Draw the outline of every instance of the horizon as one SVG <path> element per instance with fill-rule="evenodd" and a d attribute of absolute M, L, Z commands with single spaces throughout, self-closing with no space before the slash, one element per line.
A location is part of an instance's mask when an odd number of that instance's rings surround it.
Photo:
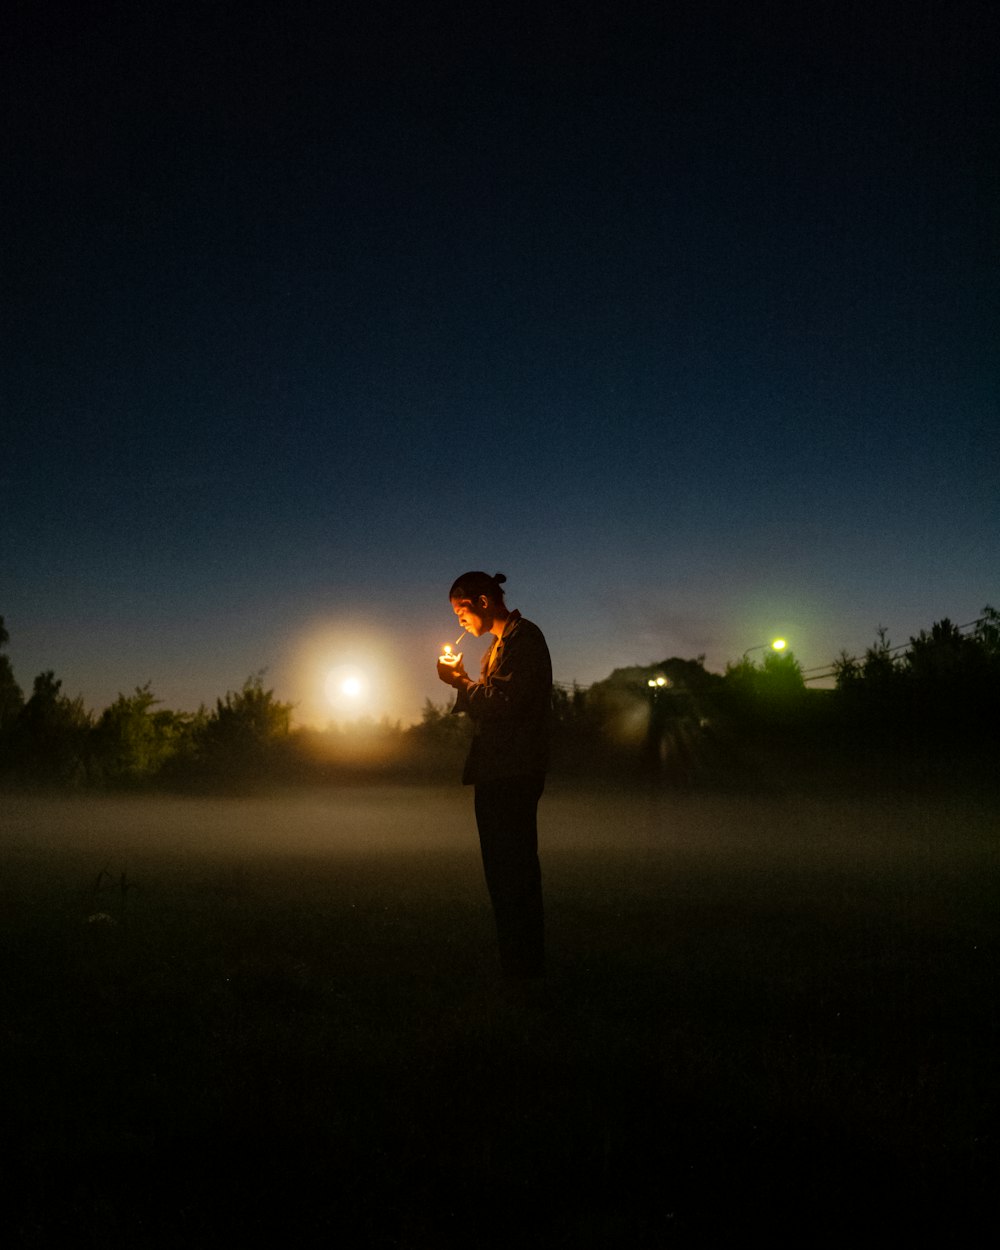
<path fill-rule="evenodd" d="M 194 715 L 213 706 L 258 678 L 280 703 L 291 705 L 291 729 L 321 732 L 344 732 L 387 723 L 404 729 L 419 725 L 428 702 L 436 707 L 448 707 L 454 700 L 449 688 L 438 681 L 419 707 L 408 716 L 373 701 L 373 691 L 378 691 L 378 683 L 357 656 L 357 647 L 350 653 L 352 658 L 325 669 L 314 661 L 304 666 L 316 679 L 305 703 L 309 719 L 299 713 L 303 703 L 290 698 L 272 679 L 268 669 L 259 667 L 246 674 L 242 680 L 202 697 L 194 705 L 180 706 L 159 690 L 152 678 L 127 688 L 120 686 L 102 701 L 90 701 L 68 681 L 65 674 L 45 665 L 26 679 L 18 671 L 14 636 L 3 650 L 10 661 L 14 678 L 27 701 L 35 678 L 49 672 L 61 683 L 61 694 L 71 699 L 81 699 L 88 714 L 96 718 L 120 697 L 132 697 L 136 692 L 148 688 L 158 707 L 184 715 Z M 723 677 L 729 668 L 747 661 L 759 667 L 773 643 L 761 643 L 747 649 L 750 653 L 728 660 L 719 668 L 708 664 L 703 653 L 692 656 L 663 656 L 643 662 L 617 663 L 587 683 L 553 677 L 553 685 L 562 689 L 586 691 L 593 685 L 610 680 L 616 672 L 634 669 L 646 672 L 676 660 L 701 664 L 707 672 Z M 812 670 L 805 669 L 793 646 L 789 644 L 778 652 L 798 665 L 807 689 L 834 689 L 833 668 L 838 659 L 849 654 L 845 648 L 827 664 Z M 885 639 L 894 654 L 905 652 L 919 635 L 929 632 L 938 621 L 928 621 L 908 636 L 904 644 Z M 985 604 L 976 619 L 964 623 L 947 616 L 938 619 L 951 622 L 963 633 L 981 622 L 991 605 Z M 866 647 L 849 658 L 862 660 Z M 11 629 L 7 616 L 0 616 L 9 634 Z M 345 692 L 345 683 L 353 688 Z"/>

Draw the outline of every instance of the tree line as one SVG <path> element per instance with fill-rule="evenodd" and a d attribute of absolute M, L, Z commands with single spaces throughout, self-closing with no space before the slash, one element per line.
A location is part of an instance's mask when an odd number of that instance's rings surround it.
<path fill-rule="evenodd" d="M 800 765 L 808 751 L 832 768 L 847 752 L 946 759 L 994 749 L 1000 732 L 1000 613 L 988 606 L 971 629 L 962 630 L 946 619 L 895 647 L 882 629 L 861 658 L 842 653 L 833 666 L 834 689 L 809 689 L 793 653 L 770 653 L 757 663 L 745 657 L 719 674 L 706 670 L 703 656 L 619 669 L 589 687 L 554 687 L 552 709 L 555 771 L 573 775 L 658 779 L 684 787 L 723 780 L 763 767 L 779 753 Z M 6 649 L 10 638 L 0 616 L 0 783 L 30 787 L 93 788 L 167 787 L 211 790 L 378 775 L 405 778 L 454 776 L 470 734 L 466 718 L 452 716 L 448 705 L 427 700 L 417 725 L 365 720 L 321 731 L 293 727 L 293 708 L 265 686 L 263 672 L 249 677 L 242 687 L 191 714 L 166 709 L 147 683 L 95 714 L 67 695 L 52 670 L 38 674 L 27 697 L 17 683 Z"/>

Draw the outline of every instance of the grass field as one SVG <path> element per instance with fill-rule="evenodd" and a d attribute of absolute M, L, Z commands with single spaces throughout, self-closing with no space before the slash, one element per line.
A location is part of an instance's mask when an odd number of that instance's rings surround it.
<path fill-rule="evenodd" d="M 981 797 L 675 796 L 550 788 L 540 810 L 551 975 L 539 993 L 522 996 L 499 982 L 468 789 L 373 786 L 246 800 L 0 798 L 0 963 L 7 1245 L 219 1246 L 272 1236 L 287 1245 L 641 1247 L 734 1239 L 805 1245 L 905 1234 L 966 1246 L 986 1243 L 974 1230 L 995 1211 L 998 1180 L 998 805 Z"/>

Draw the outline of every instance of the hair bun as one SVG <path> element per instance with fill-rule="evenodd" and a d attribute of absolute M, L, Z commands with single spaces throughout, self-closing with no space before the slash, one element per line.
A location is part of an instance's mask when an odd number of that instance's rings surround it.
<path fill-rule="evenodd" d="M 502 605 L 503 599 L 502 583 L 506 581 L 504 573 L 496 573 L 492 577 L 482 570 L 474 570 L 464 574 L 454 582 L 449 593 L 449 599 L 464 598 L 474 600 L 483 595 L 487 597 L 494 596 Z"/>

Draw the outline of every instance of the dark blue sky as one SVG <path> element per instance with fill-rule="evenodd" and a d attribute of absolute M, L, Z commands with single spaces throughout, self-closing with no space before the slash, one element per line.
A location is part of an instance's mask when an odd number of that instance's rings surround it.
<path fill-rule="evenodd" d="M 366 5 L 122 4 L 58 19 L 23 6 L 2 57 L 11 124 L 5 127 L 0 600 L 21 685 L 48 667 L 95 709 L 147 679 L 171 707 L 195 708 L 259 671 L 310 720 L 324 718 L 324 674 L 357 665 L 371 685 L 356 710 L 415 719 L 425 696 L 444 700 L 432 666 L 439 643 L 454 636 L 445 593 L 467 567 L 506 571 L 510 601 L 546 629 L 558 679 L 591 682 L 620 665 L 702 654 L 714 669 L 780 631 L 807 668 L 868 645 L 881 623 L 896 643 L 945 615 L 962 624 L 998 598 L 1000 435 L 997 407 L 996 11 L 988 3 L 452 7 Z"/>

